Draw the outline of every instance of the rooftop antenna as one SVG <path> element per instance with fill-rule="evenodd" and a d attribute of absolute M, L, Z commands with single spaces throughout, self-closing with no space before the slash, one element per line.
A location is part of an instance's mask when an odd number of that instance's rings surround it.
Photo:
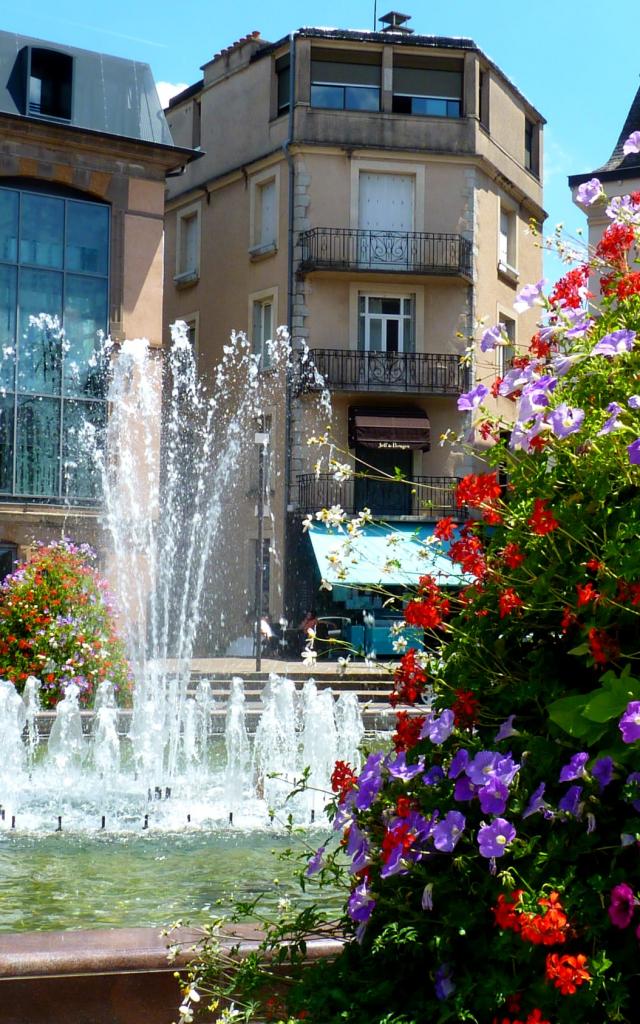
<path fill-rule="evenodd" d="M 374 0 L 373 9 L 373 29 L 374 33 L 376 31 L 377 21 L 377 0 Z"/>

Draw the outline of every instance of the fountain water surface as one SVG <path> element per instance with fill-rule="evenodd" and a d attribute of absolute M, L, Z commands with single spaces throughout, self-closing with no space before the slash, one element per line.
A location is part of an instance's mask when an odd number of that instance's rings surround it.
<path fill-rule="evenodd" d="M 37 679 L 28 679 L 22 698 L 9 682 L 0 681 L 0 829 L 33 832 L 174 830 L 190 828 L 264 827 L 284 813 L 303 823 L 320 818 L 336 756 L 358 764 L 358 746 L 364 733 L 356 695 L 335 696 L 308 681 L 300 693 L 291 679 L 272 676 L 261 691 L 245 695 L 242 679 L 232 679 L 228 692 L 215 699 L 210 680 L 192 680 L 192 658 L 211 605 L 211 565 L 215 558 L 217 588 L 225 589 L 224 563 L 232 574 L 237 568 L 218 556 L 234 504 L 247 500 L 241 467 L 252 453 L 256 418 L 268 408 L 290 365 L 290 347 L 283 331 L 270 348 L 270 372 L 264 374 L 242 335 L 231 339 L 210 394 L 200 385 L 184 324 L 177 324 L 164 369 L 146 341 L 127 342 L 111 357 L 110 414 L 105 438 L 86 426 L 83 438 L 102 477 L 105 528 L 111 543 L 110 571 L 133 675 L 133 705 L 125 709 L 109 680 L 99 686 L 91 714 L 80 709 L 78 688 L 71 683 L 60 701 L 47 740 L 39 735 L 40 713 Z M 287 801 L 292 784 L 308 766 L 310 789 Z M 161 435 L 158 429 L 159 390 L 165 398 Z"/>

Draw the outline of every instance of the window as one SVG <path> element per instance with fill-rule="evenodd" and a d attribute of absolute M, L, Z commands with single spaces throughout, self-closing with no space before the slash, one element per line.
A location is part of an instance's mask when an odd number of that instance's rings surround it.
<path fill-rule="evenodd" d="M 71 56 L 62 52 L 33 47 L 30 52 L 30 66 L 28 84 L 28 113 L 32 115 L 67 121 L 71 120 L 72 112 L 72 76 L 73 60 Z"/>
<path fill-rule="evenodd" d="M 421 63 L 418 58 L 408 58 L 396 54 L 393 75 L 393 90 L 392 109 L 394 113 L 452 118 L 460 118 L 462 111 L 462 62 L 448 59 L 436 60 Z"/>
<path fill-rule="evenodd" d="M 311 65 L 311 106 L 328 109 L 372 111 L 380 111 L 380 55 L 375 53 L 347 54 L 343 57 L 341 51 L 313 51 Z"/>
<path fill-rule="evenodd" d="M 276 60 L 275 65 L 277 85 L 277 92 L 276 107 L 278 116 L 288 112 L 290 104 L 290 58 L 288 53 Z"/>
<path fill-rule="evenodd" d="M 29 189 L 2 187 L 0 191 L 0 493 L 21 498 L 88 500 L 98 498 L 99 484 L 89 453 L 83 449 L 82 436 L 87 422 L 100 431 L 106 422 L 104 376 L 99 334 L 108 328 L 109 206 Z"/>
<path fill-rule="evenodd" d="M 4 580 L 7 575 L 12 573 L 18 563 L 18 550 L 16 544 L 2 542 L 0 545 L 0 581 Z"/>
<path fill-rule="evenodd" d="M 252 331 L 252 342 L 254 352 L 260 356 L 260 368 L 265 371 L 271 367 L 271 358 L 267 342 L 273 340 L 273 320 L 274 304 L 273 295 L 262 298 L 253 301 Z"/>
<path fill-rule="evenodd" d="M 394 353 L 415 352 L 415 296 L 376 296 L 359 294 L 358 347 L 361 351 Z"/>
<path fill-rule="evenodd" d="M 497 370 L 498 376 L 503 377 L 512 366 L 512 362 L 516 354 L 516 327 L 515 320 L 510 317 L 504 315 L 500 315 L 499 320 L 504 326 L 506 334 L 509 340 L 509 344 L 501 344 L 496 347 L 498 365 Z"/>
<path fill-rule="evenodd" d="M 253 247 L 259 250 L 275 248 L 277 239 L 277 208 L 276 181 L 274 177 L 269 180 L 256 185 L 254 232 Z"/>
<path fill-rule="evenodd" d="M 537 126 L 527 118 L 525 118 L 524 151 L 524 164 L 527 170 L 537 176 L 539 172 L 538 143 Z"/>
<path fill-rule="evenodd" d="M 488 131 L 490 127 L 490 115 L 489 111 L 490 107 L 489 89 L 490 87 L 490 77 L 488 73 L 484 71 L 480 71 L 479 76 L 479 87 L 478 108 L 480 125 Z"/>
<path fill-rule="evenodd" d="M 175 282 L 184 284 L 195 282 L 199 276 L 200 240 L 200 206 L 188 208 L 178 214 L 177 225 L 176 256 L 176 269 Z"/>
<path fill-rule="evenodd" d="M 517 254 L 516 249 L 516 213 L 501 204 L 500 209 L 498 263 L 499 269 L 516 273 Z"/>

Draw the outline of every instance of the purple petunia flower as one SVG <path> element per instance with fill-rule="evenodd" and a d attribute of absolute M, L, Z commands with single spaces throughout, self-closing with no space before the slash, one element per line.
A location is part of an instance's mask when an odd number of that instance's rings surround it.
<path fill-rule="evenodd" d="M 626 447 L 627 448 L 630 464 L 635 465 L 640 465 L 640 437 Z"/>
<path fill-rule="evenodd" d="M 578 785 L 569 787 L 566 793 L 561 799 L 558 804 L 559 809 L 571 816 L 578 818 L 580 817 L 581 809 L 580 803 L 583 787 Z"/>
<path fill-rule="evenodd" d="M 347 911 L 350 917 L 354 922 L 365 923 L 369 920 L 376 905 L 376 900 L 370 895 L 366 880 L 353 889 L 348 901 Z"/>
<path fill-rule="evenodd" d="M 498 752 L 491 751 L 481 751 L 475 756 L 466 769 L 466 774 L 474 785 L 483 786 L 493 779 L 498 779 L 505 785 L 510 785 L 518 771 L 520 766 L 514 762 L 510 754 L 503 756 Z"/>
<path fill-rule="evenodd" d="M 448 772 L 448 778 L 457 778 L 466 768 L 469 762 L 469 754 L 466 749 L 462 748 L 455 754 L 451 761 Z"/>
<path fill-rule="evenodd" d="M 418 775 L 424 770 L 424 755 L 421 756 L 416 764 L 406 765 L 406 752 L 399 752 L 395 759 L 388 760 L 386 766 L 389 773 L 392 777 L 406 782 L 410 781 Z"/>
<path fill-rule="evenodd" d="M 585 765 L 589 758 L 588 752 L 581 752 L 574 755 L 570 760 L 561 770 L 559 777 L 559 782 L 566 782 L 575 780 L 584 777 L 585 773 Z"/>
<path fill-rule="evenodd" d="M 454 799 L 460 802 L 466 802 L 474 799 L 477 794 L 477 787 L 473 785 L 465 775 L 464 775 L 457 779 L 454 791 Z"/>
<path fill-rule="evenodd" d="M 382 788 L 382 761 L 385 754 L 380 753 L 370 754 L 365 763 L 358 779 L 358 786 L 354 804 L 358 810 L 368 810 Z"/>
<path fill-rule="evenodd" d="M 633 395 L 628 398 L 628 403 L 629 407 L 635 410 L 640 409 L 640 395 Z"/>
<path fill-rule="evenodd" d="M 591 772 L 594 777 L 597 780 L 601 793 L 611 781 L 613 776 L 613 762 L 612 758 L 608 756 L 604 756 L 596 761 L 592 767 Z"/>
<path fill-rule="evenodd" d="M 305 873 L 306 877 L 311 877 L 320 871 L 321 871 L 324 866 L 324 856 L 326 845 L 322 845 L 312 856 L 309 860 Z"/>
<path fill-rule="evenodd" d="M 451 966 L 448 964 L 443 964 L 438 968 L 436 972 L 434 985 L 436 998 L 442 1001 L 448 998 L 455 990 L 455 985 L 452 979 Z"/>
<path fill-rule="evenodd" d="M 516 829 L 510 822 L 498 816 L 490 825 L 481 825 L 478 834 L 479 854 L 488 859 L 503 856 L 508 846 L 512 843 L 516 836 Z"/>
<path fill-rule="evenodd" d="M 486 330 L 482 333 L 480 348 L 482 352 L 493 350 L 497 344 L 501 342 L 504 329 L 504 324 L 500 323 Z"/>
<path fill-rule="evenodd" d="M 430 786 L 434 785 L 445 777 L 443 769 L 438 765 L 433 765 L 423 776 L 423 781 L 425 785 Z"/>
<path fill-rule="evenodd" d="M 433 910 L 433 883 L 428 883 L 424 888 L 421 903 L 422 910 Z"/>
<path fill-rule="evenodd" d="M 351 826 L 349 830 L 348 840 L 346 850 L 347 855 L 352 858 L 352 863 L 350 869 L 350 873 L 355 873 L 361 870 L 371 861 L 369 857 L 370 847 L 368 838 L 359 828 L 355 821 Z"/>
<path fill-rule="evenodd" d="M 546 376 L 525 386 L 523 390 L 518 409 L 518 418 L 520 422 L 524 422 L 532 418 L 546 409 L 549 404 L 549 396 L 551 391 L 555 388 L 557 381 L 550 376 Z"/>
<path fill-rule="evenodd" d="M 619 727 L 622 734 L 623 742 L 628 744 L 635 742 L 640 739 L 640 701 L 630 701 L 627 707 L 619 722 Z"/>
<path fill-rule="evenodd" d="M 498 742 L 504 739 L 506 739 L 519 734 L 518 730 L 513 728 L 513 722 L 516 716 L 512 714 L 507 717 L 507 718 L 500 726 L 498 731 L 494 739 L 494 742 Z"/>
<path fill-rule="evenodd" d="M 636 332 L 628 329 L 620 329 L 603 336 L 590 352 L 590 356 L 595 356 L 600 355 L 611 358 L 623 353 L 631 351 L 636 337 Z"/>
<path fill-rule="evenodd" d="M 528 817 L 539 811 L 546 811 L 548 804 L 543 800 L 546 784 L 542 781 L 531 796 L 528 804 L 522 815 L 523 819 Z"/>
<path fill-rule="evenodd" d="M 632 920 L 637 902 L 632 888 L 626 883 L 620 883 L 612 888 L 611 893 L 611 898 L 608 913 L 612 923 L 616 927 L 620 929 L 624 929 L 628 927 Z"/>
<path fill-rule="evenodd" d="M 598 432 L 598 436 L 606 435 L 615 430 L 619 429 L 622 425 L 620 421 L 619 416 L 622 411 L 622 406 L 615 402 L 611 402 L 607 407 L 607 412 L 610 414 L 603 426 Z"/>
<path fill-rule="evenodd" d="M 546 279 L 542 279 L 535 284 L 525 285 L 517 296 L 513 306 L 516 312 L 520 314 L 524 312 L 535 304 L 540 302 L 543 289 L 546 283 Z"/>
<path fill-rule="evenodd" d="M 435 826 L 432 833 L 434 841 L 435 848 L 441 852 L 449 853 L 453 851 L 463 832 L 466 824 L 466 820 L 463 814 L 457 811 L 452 810 Z"/>
<path fill-rule="evenodd" d="M 483 404 L 486 398 L 489 394 L 489 388 L 480 382 L 473 388 L 459 397 L 457 403 L 457 407 L 459 411 L 473 411 Z"/>
<path fill-rule="evenodd" d="M 590 206 L 604 194 L 602 185 L 599 179 L 595 177 L 579 186 L 576 193 L 576 201 L 584 206 Z"/>
<path fill-rule="evenodd" d="M 428 715 L 421 730 L 419 738 L 423 739 L 428 737 L 434 745 L 440 745 L 448 739 L 452 732 L 454 727 L 454 712 L 450 709 L 445 709 L 438 719 Z"/>
<path fill-rule="evenodd" d="M 623 145 L 623 153 L 625 156 L 631 154 L 640 153 L 640 131 L 637 130 L 632 132 Z"/>
<path fill-rule="evenodd" d="M 585 413 L 583 409 L 569 407 L 566 403 L 562 403 L 549 415 L 549 421 L 556 437 L 562 439 L 580 430 L 585 417 Z"/>
<path fill-rule="evenodd" d="M 509 790 L 507 786 L 497 778 L 493 778 L 484 786 L 480 788 L 478 796 L 482 812 L 486 814 L 494 814 L 501 815 L 505 810 L 509 794 Z"/>

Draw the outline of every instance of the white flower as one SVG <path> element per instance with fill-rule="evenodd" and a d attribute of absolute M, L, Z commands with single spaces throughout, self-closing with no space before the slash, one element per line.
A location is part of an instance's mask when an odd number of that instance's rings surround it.
<path fill-rule="evenodd" d="M 389 631 L 392 636 L 398 636 L 405 630 L 406 626 L 406 621 L 398 621 L 391 624 Z"/>
<path fill-rule="evenodd" d="M 347 463 L 334 463 L 335 468 L 334 471 L 333 476 L 336 481 L 341 482 L 348 480 L 353 476 L 353 468 Z"/>
<path fill-rule="evenodd" d="M 302 524 L 303 531 L 305 533 L 309 530 L 313 528 L 313 517 L 310 513 L 303 519 Z"/>
<path fill-rule="evenodd" d="M 191 1007 L 184 1003 L 179 1007 L 180 1020 L 181 1024 L 192 1024 L 194 1019 L 193 1014 Z"/>
<path fill-rule="evenodd" d="M 325 579 L 322 579 L 320 584 L 320 588 L 321 590 L 332 591 L 333 589 L 333 585 Z"/>
<path fill-rule="evenodd" d="M 350 661 L 350 656 L 345 657 L 338 657 L 338 670 L 340 676 L 344 675 L 349 665 Z"/>
<path fill-rule="evenodd" d="M 393 533 L 388 535 L 386 540 L 386 544 L 390 546 L 398 544 L 404 539 L 404 535 L 399 533 Z"/>
<path fill-rule="evenodd" d="M 304 666 L 310 667 L 314 667 L 316 663 L 317 659 L 317 652 L 311 647 L 307 647 L 303 650 L 302 657 L 302 662 Z"/>
<path fill-rule="evenodd" d="M 406 650 L 408 646 L 408 642 L 406 637 L 400 636 L 392 641 L 392 648 L 395 653 L 402 653 Z"/>

